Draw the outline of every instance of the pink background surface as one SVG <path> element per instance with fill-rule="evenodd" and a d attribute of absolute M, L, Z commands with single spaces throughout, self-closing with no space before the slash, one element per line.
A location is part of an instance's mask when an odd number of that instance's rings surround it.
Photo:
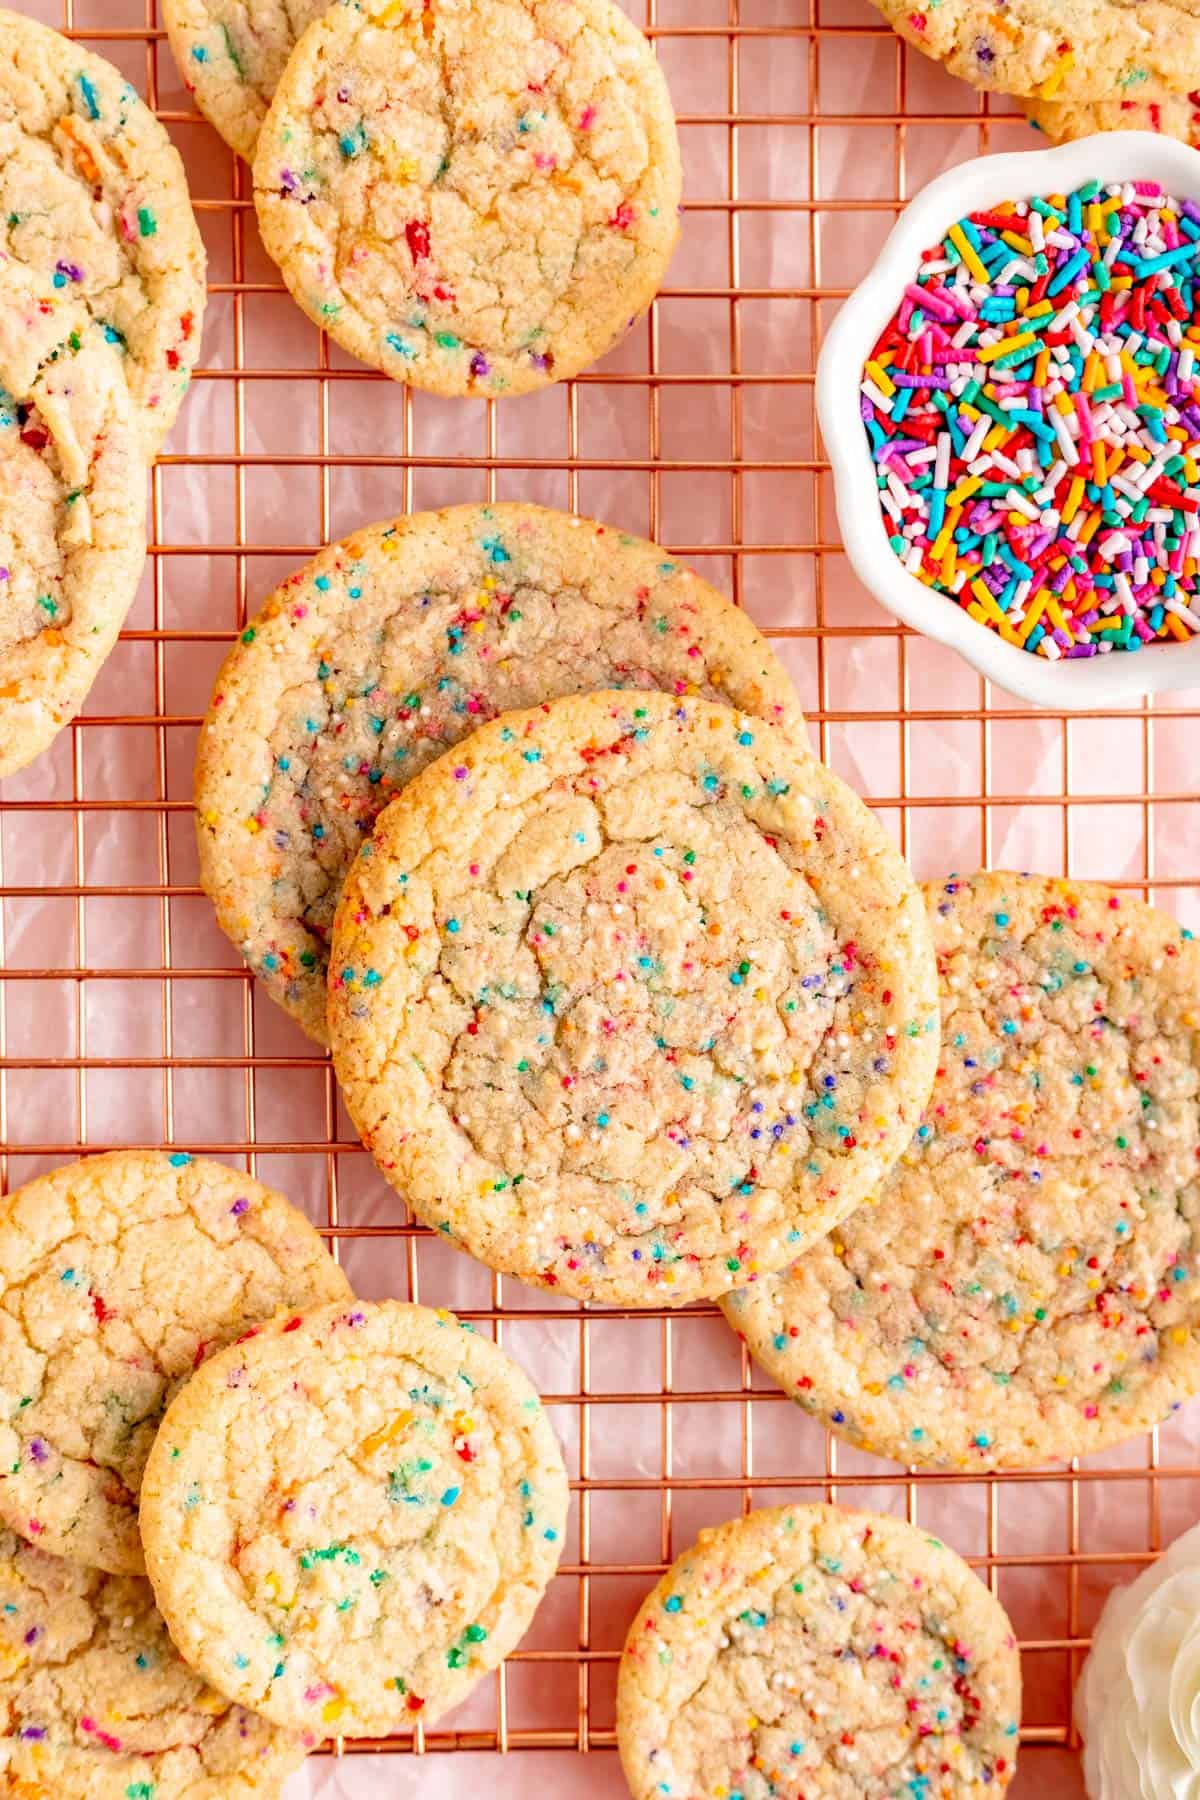
<path fill-rule="evenodd" d="M 577 1492 L 563 1567 L 518 1658 L 492 1678 L 443 1727 L 517 1745 L 528 1731 L 556 1731 L 570 1748 L 314 1759 L 287 1791 L 350 1800 L 456 1800 L 478 1789 L 499 1800 L 538 1788 L 589 1797 L 625 1793 L 611 1747 L 615 1656 L 639 1597 L 703 1524 L 782 1498 L 838 1498 L 917 1518 L 975 1561 L 1011 1612 L 1024 1645 L 1026 1734 L 1016 1800 L 1071 1800 L 1082 1791 L 1068 1737 L 1071 1681 L 1105 1592 L 1197 1516 L 1200 1406 L 1102 1460 L 1038 1480 L 912 1481 L 893 1466 L 835 1445 L 750 1371 L 719 1318 L 703 1311 L 630 1320 L 555 1303 L 406 1228 L 402 1207 L 361 1152 L 337 1102 L 328 1065 L 245 979 L 198 889 L 188 802 L 196 726 L 227 644 L 275 583 L 327 540 L 385 514 L 466 499 L 526 498 L 583 511 L 657 538 L 738 599 L 773 636 L 796 681 L 819 751 L 869 798 L 922 877 L 991 862 L 1129 883 L 1200 927 L 1200 807 L 1195 798 L 1200 695 L 1175 694 L 1103 719 L 1032 714 L 984 684 L 951 654 L 899 630 L 852 580 L 840 549 L 813 420 L 813 356 L 840 296 L 867 268 L 903 197 L 961 157 L 1038 142 L 1025 124 L 905 51 L 861 0 L 664 0 L 631 0 L 638 23 L 651 25 L 680 116 L 686 168 L 684 236 L 654 315 L 583 380 L 497 407 L 407 394 L 320 345 L 259 248 L 245 173 L 188 105 L 148 0 L 18 0 L 20 10 L 87 34 L 157 103 L 184 155 L 210 255 L 212 288 L 201 371 L 152 484 L 152 556 L 137 607 L 77 726 L 0 794 L 0 1117 L 10 1186 L 85 1148 L 171 1141 L 249 1164 L 327 1226 L 360 1293 L 410 1296 L 503 1318 L 499 1336 L 551 1400 Z"/>

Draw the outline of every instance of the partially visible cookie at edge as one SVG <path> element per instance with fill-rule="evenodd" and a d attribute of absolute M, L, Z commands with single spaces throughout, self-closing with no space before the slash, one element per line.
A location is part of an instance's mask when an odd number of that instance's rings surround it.
<path fill-rule="evenodd" d="M 1015 1772 L 1021 1697 L 1020 1662 L 1012 1627 L 998 1601 L 958 1555 L 925 1531 L 888 1516 L 823 1505 L 794 1505 L 762 1510 L 703 1532 L 650 1592 L 629 1630 L 619 1668 L 616 1711 L 618 1748 L 634 1800 L 691 1800 L 694 1795 L 741 1795 L 743 1800 L 819 1793 L 823 1800 L 894 1800 L 901 1795 L 937 1800 L 975 1800 L 1005 1792 Z"/>
<path fill-rule="evenodd" d="M 273 995 L 317 1042 L 325 1043 L 328 946 L 342 879 L 386 803 L 432 760 L 500 712 L 592 688 L 645 687 L 721 700 L 803 735 L 803 718 L 786 672 L 747 615 L 659 547 L 608 526 L 533 505 L 503 503 L 416 514 L 365 528 L 329 548 L 284 583 L 243 631 L 220 672 L 198 747 L 195 790 L 201 877 L 223 928 Z"/>
<path fill-rule="evenodd" d="M 385 811 L 347 878 L 335 923 L 328 1012 L 335 1066 L 349 1112 L 385 1176 L 427 1223 L 494 1268 L 581 1298 L 627 1305 L 682 1305 L 781 1266 L 869 1195 L 912 1136 L 937 1064 L 937 990 L 928 921 L 906 865 L 861 800 L 803 747 L 774 726 L 710 701 L 648 691 L 578 695 L 498 718 L 428 768 Z"/>
<path fill-rule="evenodd" d="M 912 1144 L 876 1197 L 787 1269 L 724 1298 L 724 1312 L 762 1366 L 798 1403 L 856 1445 L 898 1460 L 953 1469 L 1024 1467 L 1095 1452 L 1158 1423 L 1200 1388 L 1200 945 L 1168 915 L 1099 884 L 987 871 L 926 886 L 941 976 L 943 1049 L 934 1091 Z"/>
<path fill-rule="evenodd" d="M 76 300 L 46 296 L 18 265 L 0 266 L 0 776 L 13 773 L 35 759 L 80 710 L 134 600 L 145 557 L 146 470 L 140 429 L 117 352 Z"/>
<path fill-rule="evenodd" d="M 154 455 L 175 418 L 199 354 L 205 303 L 205 258 L 181 160 L 166 131 L 116 67 L 60 33 L 11 11 L 0 11 L 0 252 L 27 268 L 33 280 L 79 301 L 120 355 L 148 455 Z"/>
<path fill-rule="evenodd" d="M 332 7 L 309 27 L 292 54 L 260 133 L 254 164 L 255 199 L 263 241 L 300 308 L 345 349 L 395 379 L 444 395 L 513 396 L 576 374 L 606 352 L 655 297 L 677 238 L 682 159 L 669 94 L 652 47 L 612 0 L 409 0 L 360 0 Z"/>
<path fill-rule="evenodd" d="M 145 1578 L 108 1574 L 49 1555 L 4 1530 L 0 1535 L 0 1700 L 5 1722 L 0 1734 L 0 1791 L 14 1800 L 278 1800 L 283 1780 L 300 1765 L 309 1746 L 301 1736 L 285 1733 L 218 1694 L 179 1657 Z"/>
<path fill-rule="evenodd" d="M 525 1632 L 563 1552 L 568 1498 L 566 1470 L 545 1410 L 521 1368 L 491 1341 L 447 1312 L 387 1301 L 326 1307 L 272 1322 L 208 1362 L 172 1403 L 147 1466 L 141 1509 L 148 1570 L 161 1608 L 181 1653 L 215 1685 L 283 1726 L 326 1735 L 386 1736 L 436 1721 L 512 1650 Z"/>
<path fill-rule="evenodd" d="M 349 1296 L 349 1285 L 312 1226 L 283 1197 L 226 1165 L 176 1152 L 115 1151 L 59 1168 L 15 1191 L 0 1207 L 0 1520 L 43 1549 L 117 1573 L 141 1573 L 143 1566 L 136 1508 L 142 1473 L 163 1410 L 206 1355 L 283 1307 L 310 1306 Z"/>
<path fill-rule="evenodd" d="M 976 88 L 1058 103 L 1107 102 L 1141 92 L 1188 92 L 1200 86 L 1200 0 L 1142 0 L 1138 5 L 1112 0 L 1013 0 L 1002 9 L 981 0 L 872 0 L 897 33 L 909 43 Z"/>
<path fill-rule="evenodd" d="M 179 72 L 202 113 L 239 156 L 252 159 L 262 123 L 290 55 L 303 31 L 329 6 L 331 0 L 162 0 L 163 19 Z"/>
<path fill-rule="evenodd" d="M 1195 147 L 1200 146 L 1200 93 L 1158 93 L 1146 98 L 1139 87 L 1136 98 L 1116 98 L 1091 102 L 1063 103 L 1052 101 L 1026 101 L 1025 107 L 1028 118 L 1053 144 L 1063 143 L 1098 133 L 1117 131 L 1149 131 L 1180 140 Z"/>

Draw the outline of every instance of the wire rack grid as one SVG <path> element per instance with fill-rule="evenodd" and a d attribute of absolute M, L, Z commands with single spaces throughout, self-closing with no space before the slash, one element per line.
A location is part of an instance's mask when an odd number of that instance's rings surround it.
<path fill-rule="evenodd" d="M 561 1570 L 526 1643 L 446 1726 L 381 1747 L 445 1765 L 445 1751 L 573 1752 L 588 1762 L 553 1761 L 572 1793 L 623 1791 L 613 1765 L 615 1665 L 624 1629 L 641 1595 L 701 1525 L 782 1498 L 837 1498 L 896 1512 L 938 1531 L 966 1555 L 1010 1609 L 1023 1645 L 1026 1697 L 1018 1800 L 1078 1794 L 1070 1694 L 1102 1596 L 1191 1518 L 1200 1459 L 1185 1417 L 1086 1467 L 992 1478 L 910 1474 L 832 1442 L 756 1375 L 714 1311 L 587 1311 L 490 1275 L 413 1226 L 373 1170 L 339 1106 L 331 1071 L 235 965 L 198 887 L 189 813 L 194 737 L 220 656 L 281 574 L 364 520 L 459 499 L 528 498 L 605 517 L 667 544 L 752 611 L 792 670 L 819 752 L 867 796 L 922 876 L 991 862 L 1107 879 L 1198 920 L 1200 828 L 1194 757 L 1200 693 L 1070 719 L 1010 703 L 950 655 L 892 623 L 854 583 L 842 554 L 813 416 L 813 367 L 824 329 L 912 191 L 953 159 L 1031 142 L 1025 122 L 912 56 L 861 0 L 631 0 L 663 61 L 679 114 L 686 168 L 682 246 L 651 314 L 600 367 L 539 397 L 505 404 L 439 401 L 398 388 L 342 357 L 299 316 L 258 244 L 247 174 L 196 113 L 175 71 L 153 0 L 15 0 L 119 64 L 167 124 L 185 159 L 211 262 L 203 361 L 182 419 L 151 477 L 151 550 L 143 592 L 82 719 L 0 796 L 0 1142 L 9 1186 L 82 1151 L 115 1144 L 177 1144 L 232 1159 L 286 1190 L 323 1227 L 358 1289 L 458 1306 L 521 1359 L 549 1399 L 573 1474 L 572 1532 Z M 436 1792 L 462 1792 L 479 1764 L 468 1759 Z"/>

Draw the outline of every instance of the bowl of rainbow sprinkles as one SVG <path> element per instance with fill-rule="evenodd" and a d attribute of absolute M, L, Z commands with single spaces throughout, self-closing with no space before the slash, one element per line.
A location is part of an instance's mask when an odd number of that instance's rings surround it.
<path fill-rule="evenodd" d="M 822 349 L 817 372 L 817 413 L 833 470 L 841 535 L 856 573 L 884 607 L 913 628 L 958 650 L 985 678 L 1024 700 L 1056 709 L 1097 708 L 1166 688 L 1200 687 L 1200 153 L 1181 142 L 1141 132 L 1114 132 L 1049 149 L 974 159 L 935 179 L 904 210 L 870 273 L 841 307 Z"/>

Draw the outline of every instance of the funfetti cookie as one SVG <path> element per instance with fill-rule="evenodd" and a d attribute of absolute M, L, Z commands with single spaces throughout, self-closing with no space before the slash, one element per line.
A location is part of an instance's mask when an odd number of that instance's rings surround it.
<path fill-rule="evenodd" d="M 681 176 L 679 147 L 668 90 L 648 41 L 612 0 L 344 0 L 316 19 L 296 45 L 260 133 L 254 164 L 255 198 L 263 240 L 299 306 L 345 349 L 394 378 L 441 394 L 514 395 L 575 374 L 607 351 L 655 296 L 677 238 Z"/>
<path fill-rule="evenodd" d="M 1019 1467 L 1088 1454 L 1154 1425 L 1200 1387 L 1200 948 L 1177 922 L 1139 901 L 1095 884 L 986 872 L 926 888 L 941 975 L 943 1047 L 935 1088 L 911 1147 L 876 1197 L 784 1273 L 763 1278 L 722 1302 L 727 1317 L 760 1363 L 794 1399 L 853 1442 L 903 1461 L 953 1468 Z"/>
<path fill-rule="evenodd" d="M 350 1114 L 384 1174 L 426 1222 L 495 1268 L 582 1298 L 631 1305 L 683 1304 L 780 1267 L 871 1193 L 913 1134 L 937 1059 L 936 981 L 927 920 L 905 864 L 860 799 L 779 728 L 707 700 L 603 691 L 500 717 L 428 768 L 386 809 L 348 876 L 335 922 L 328 1015 L 336 1069 Z"/>
<path fill-rule="evenodd" d="M 79 300 L 39 286 L 19 264 L 0 264 L 0 775 L 10 774 L 32 761 L 79 711 L 135 597 L 145 555 L 146 474 L 142 432 L 130 400 L 123 361 Z"/>
<path fill-rule="evenodd" d="M 331 0 L 162 0 L 163 20 L 179 71 L 200 109 L 232 149 L 247 160 L 253 156 L 259 130 L 292 50 L 305 29 L 329 6 Z"/>
<path fill-rule="evenodd" d="M 1111 101 L 1164 91 L 1186 94 L 1200 85 L 1200 5 L 1197 0 L 1062 0 L 1011 0 L 1002 7 L 980 0 L 872 0 L 897 34 L 976 88 L 1059 103 Z"/>
<path fill-rule="evenodd" d="M 305 1758 L 306 1740 L 278 1729 L 219 1695 L 184 1662 L 171 1642 L 147 1580 L 85 1568 L 25 1544 L 10 1532 L 0 1532 L 0 1791 L 14 1800 L 278 1800 L 283 1781 Z"/>
<path fill-rule="evenodd" d="M 169 1398 L 209 1352 L 280 1309 L 349 1297 L 349 1285 L 311 1225 L 284 1198 L 230 1167 L 180 1152 L 118 1151 L 68 1165 L 17 1190 L 0 1209 L 0 1521 L 43 1549 L 117 1573 L 138 1573 L 144 1568 L 137 1524 L 138 1489 L 150 1446 Z"/>
<path fill-rule="evenodd" d="M 492 1343 L 447 1313 L 391 1301 L 281 1316 L 204 1365 L 170 1407 L 146 1470 L 141 1515 L 148 1567 L 158 1601 L 181 1653 L 218 1688 L 284 1726 L 320 1734 L 383 1736 L 436 1720 L 503 1659 L 522 1637 L 562 1554 L 568 1493 L 561 1453 L 540 1402 L 521 1369 Z"/>
<path fill-rule="evenodd" d="M 0 10 L 0 254 L 27 269 L 34 283 L 79 301 L 120 355 L 148 455 L 155 453 L 177 413 L 199 352 L 205 301 L 205 257 L 179 156 L 162 125 L 114 65 L 30 18 Z"/>
<path fill-rule="evenodd" d="M 535 506 L 513 503 L 420 513 L 367 528 L 327 549 L 283 585 L 242 633 L 220 673 L 201 737 L 195 769 L 200 875 L 224 929 L 271 991 L 317 1041 L 325 1043 L 328 940 L 343 877 L 386 803 L 430 762 L 499 712 L 594 688 L 645 687 L 721 699 L 800 734 L 804 725 L 789 678 L 748 616 L 657 546 L 597 523 Z"/>
<path fill-rule="evenodd" d="M 1032 101 L 1026 107 L 1028 117 L 1052 143 L 1062 143 L 1101 132 L 1134 130 L 1156 132 L 1196 146 L 1200 144 L 1200 97 L 1196 94 L 1157 93 L 1145 99 L 1137 88 L 1129 91 L 1136 96 L 1070 103 L 1051 101 Z"/>
<path fill-rule="evenodd" d="M 748 1800 L 820 1795 L 822 1800 L 977 1800 L 1004 1793 L 1014 1776 L 1020 1708 L 1019 1656 L 1012 1628 L 998 1601 L 959 1556 L 926 1532 L 891 1517 L 821 1505 L 795 1505 L 760 1511 L 708 1531 L 674 1563 L 643 1604 L 629 1631 L 621 1660 L 617 1696 L 617 1739 L 633 1800 L 683 1800 L 722 1795 Z"/>

